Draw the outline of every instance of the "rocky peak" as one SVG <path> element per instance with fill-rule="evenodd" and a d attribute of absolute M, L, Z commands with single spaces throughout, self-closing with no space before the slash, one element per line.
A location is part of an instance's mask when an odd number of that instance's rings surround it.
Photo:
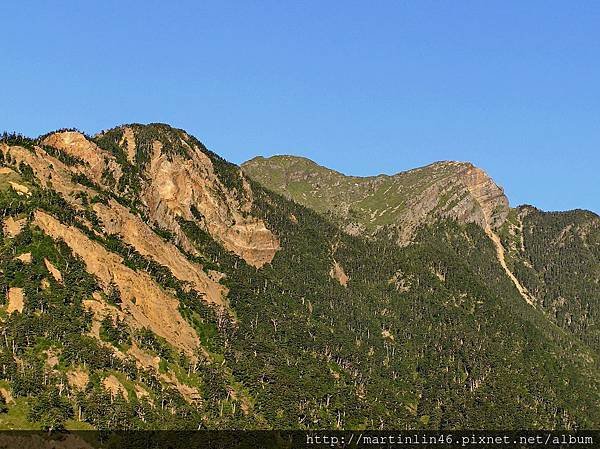
<path fill-rule="evenodd" d="M 114 160 L 113 155 L 99 147 L 82 133 L 78 131 L 58 131 L 47 135 L 41 140 L 41 144 L 52 147 L 81 162 L 75 171 L 83 172 L 87 175 L 95 182 L 100 182 L 103 174 L 107 168 L 111 171 L 114 171 L 118 178 L 122 172 Z"/>
<path fill-rule="evenodd" d="M 488 226 L 493 229 L 497 229 L 503 224 L 507 217 L 509 210 L 509 203 L 502 188 L 497 185 L 489 176 L 486 172 L 470 163 L 458 163 L 459 169 L 455 177 L 456 182 L 462 184 L 466 188 L 467 197 L 476 207 L 469 210 L 465 207 L 465 203 L 459 203 L 449 210 L 449 216 L 475 222 L 483 227 Z"/>
<path fill-rule="evenodd" d="M 240 169 L 211 152 L 199 141 L 184 131 L 162 124 L 141 125 L 129 124 L 104 131 L 91 138 L 78 131 L 62 130 L 45 135 L 36 141 L 29 151 L 18 151 L 21 156 L 45 185 L 51 182 L 54 188 L 76 204 L 84 192 L 90 198 L 101 196 L 106 198 L 111 196 L 141 214 L 149 225 L 168 231 L 175 235 L 179 245 L 192 254 L 198 253 L 181 229 L 180 220 L 192 221 L 230 251 L 258 268 L 270 262 L 279 248 L 279 241 L 260 218 L 252 215 L 253 191 Z"/>
<path fill-rule="evenodd" d="M 307 159 L 290 156 L 276 156 L 269 158 L 256 158 L 241 165 L 246 174 L 267 187 L 317 211 L 336 218 L 347 232 L 369 234 L 392 228 L 401 243 L 408 242 L 416 229 L 422 224 L 431 222 L 441 218 L 453 218 L 461 222 L 473 222 L 485 228 L 496 229 L 505 221 L 509 210 L 508 201 L 502 189 L 481 169 L 470 163 L 447 161 L 437 162 L 427 166 L 392 175 L 381 175 L 369 177 L 347 176 L 319 165 Z"/>
<path fill-rule="evenodd" d="M 146 208 L 152 221 L 179 236 L 184 247 L 192 250 L 179 226 L 178 218 L 193 221 L 199 221 L 200 225 L 227 248 L 253 265 L 259 267 L 271 261 L 279 246 L 279 242 L 275 235 L 267 229 L 263 221 L 251 215 L 252 191 L 239 168 L 208 151 L 205 146 L 185 132 L 163 124 L 141 125 L 136 124 L 123 126 L 101 133 L 96 140 L 100 143 L 112 142 L 114 150 L 133 162 L 143 180 L 138 197 Z"/>

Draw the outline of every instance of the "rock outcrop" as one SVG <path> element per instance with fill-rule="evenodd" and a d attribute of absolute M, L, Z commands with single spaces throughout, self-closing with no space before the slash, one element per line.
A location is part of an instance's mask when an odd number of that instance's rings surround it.
<path fill-rule="evenodd" d="M 51 237 L 62 240 L 84 261 L 87 271 L 97 277 L 105 287 L 115 283 L 119 291 L 123 303 L 121 307 L 129 318 L 129 323 L 136 328 L 146 327 L 165 339 L 174 346 L 193 356 L 199 345 L 199 340 L 197 334 L 187 321 L 180 314 L 178 308 L 179 304 L 178 300 L 166 292 L 146 273 L 133 270 L 123 264 L 122 258 L 108 251 L 98 243 L 91 240 L 79 230 L 71 226 L 66 225 L 44 212 L 38 211 L 35 215 L 34 224 Z"/>
<path fill-rule="evenodd" d="M 266 227 L 265 222 L 251 215 L 252 191 L 239 172 L 242 188 L 235 192 L 226 187 L 216 172 L 212 161 L 203 147 L 186 133 L 163 125 L 133 125 L 116 128 L 99 135 L 112 134 L 118 137 L 112 144 L 112 152 L 76 131 L 62 131 L 49 134 L 41 141 L 42 145 L 54 148 L 74 159 L 77 163 L 68 167 L 55 158 L 41 157 L 52 164 L 45 164 L 31 154 L 23 155 L 23 159 L 47 182 L 57 177 L 47 173 L 58 171 L 59 187 L 65 193 L 83 190 L 71 182 L 73 174 L 81 174 L 94 183 L 118 194 L 121 178 L 129 168 L 120 165 L 116 151 L 121 151 L 131 166 L 137 168 L 142 179 L 139 191 L 133 192 L 136 198 L 144 204 L 152 223 L 175 234 L 182 247 L 193 254 L 195 250 L 179 227 L 178 219 L 195 220 L 193 208 L 203 215 L 202 226 L 228 250 L 243 258 L 246 262 L 259 268 L 270 262 L 279 248 L 279 239 Z M 60 168 L 54 171 L 55 160 Z M 37 152 L 40 157 L 43 152 L 40 148 Z"/>
<path fill-rule="evenodd" d="M 147 172 L 149 183 L 142 196 L 148 207 L 151 217 L 163 227 L 178 233 L 177 217 L 193 220 L 192 208 L 196 208 L 204 217 L 203 224 L 211 235 L 221 242 L 225 247 L 256 267 L 260 267 L 271 261 L 279 247 L 279 241 L 263 222 L 249 214 L 252 202 L 252 193 L 247 185 L 235 195 L 225 187 L 216 174 L 211 159 L 196 146 L 187 145 L 189 149 L 189 157 L 185 158 L 179 155 L 170 156 L 163 151 L 163 145 L 156 140 L 152 147 L 152 154 L 147 166 Z"/>

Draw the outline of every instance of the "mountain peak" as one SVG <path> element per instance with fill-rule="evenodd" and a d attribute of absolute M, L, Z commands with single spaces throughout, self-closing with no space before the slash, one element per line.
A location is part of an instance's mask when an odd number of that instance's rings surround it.
<path fill-rule="evenodd" d="M 454 218 L 461 222 L 474 222 L 485 228 L 497 229 L 505 220 L 509 210 L 508 200 L 503 191 L 484 171 L 469 162 L 439 161 L 426 166 L 390 175 L 381 175 L 362 177 L 345 175 L 334 170 L 321 166 L 307 158 L 286 155 L 266 158 L 257 157 L 241 165 L 245 173 L 267 187 L 321 213 L 334 216 L 348 232 L 371 234 L 388 227 L 395 228 L 401 242 L 409 241 L 414 232 L 421 224 L 431 222 L 440 218 Z"/>
<path fill-rule="evenodd" d="M 204 231 L 230 251 L 257 268 L 269 263 L 279 249 L 279 241 L 262 220 L 252 214 L 253 192 L 239 168 L 206 149 L 202 143 L 184 131 L 164 124 L 157 123 L 148 125 L 132 124 L 122 125 L 102 132 L 91 138 L 76 130 L 59 130 L 41 137 L 31 145 L 30 151 L 11 151 L 14 155 L 18 154 L 46 184 L 51 183 L 56 190 L 61 189 L 67 199 L 80 207 L 83 194 L 94 196 L 90 191 L 101 191 L 104 199 L 112 198 L 122 205 L 133 208 L 144 216 L 146 221 L 174 235 L 180 246 L 191 253 L 196 252 L 183 231 L 179 221 L 198 221 Z M 114 234 L 125 233 L 132 220 L 124 213 L 115 217 L 102 216 Z M 104 209 L 98 204 L 96 213 Z"/>

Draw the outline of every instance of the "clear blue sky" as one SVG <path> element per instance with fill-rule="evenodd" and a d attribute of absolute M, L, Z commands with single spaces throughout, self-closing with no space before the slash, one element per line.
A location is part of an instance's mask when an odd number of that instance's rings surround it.
<path fill-rule="evenodd" d="M 586 208 L 600 213 L 600 3 L 596 1 L 335 1 L 112 1 L 5 1 L 0 2 L 0 128 L 33 136 L 61 127 L 76 127 L 92 134 L 120 123 L 161 121 L 184 128 L 229 160 L 239 163 L 256 155 L 298 154 L 348 174 L 364 175 L 396 172 L 440 160 L 469 160 L 485 169 L 504 187 L 513 205 L 529 203 L 547 210 Z"/>

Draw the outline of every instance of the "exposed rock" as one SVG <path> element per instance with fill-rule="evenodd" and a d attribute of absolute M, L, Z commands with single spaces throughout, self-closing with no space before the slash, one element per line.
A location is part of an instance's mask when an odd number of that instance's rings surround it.
<path fill-rule="evenodd" d="M 107 232 L 113 234 L 119 234 L 125 242 L 131 245 L 140 253 L 153 259 L 158 263 L 169 268 L 175 277 L 182 281 L 191 283 L 196 291 L 204 295 L 204 299 L 210 303 L 223 306 L 227 288 L 210 278 L 200 265 L 189 261 L 179 250 L 175 245 L 164 240 L 137 216 L 133 215 L 125 208 L 113 200 L 107 206 L 101 203 L 94 204 L 94 209 Z"/>
<path fill-rule="evenodd" d="M 132 318 L 119 309 L 103 300 L 102 295 L 98 292 L 94 292 L 92 296 L 94 299 L 87 299 L 82 302 L 83 307 L 92 312 L 93 316 L 92 325 L 90 334 L 100 340 L 100 326 L 103 319 L 107 317 L 115 318 L 126 321 L 134 328 L 138 326 Z"/>
<path fill-rule="evenodd" d="M 121 395 L 126 399 L 129 400 L 129 395 L 127 390 L 115 376 L 112 374 L 102 380 L 102 384 L 106 390 L 110 392 L 112 398 L 114 399 L 116 396 Z"/>
<path fill-rule="evenodd" d="M 199 345 L 199 340 L 194 330 L 179 313 L 177 299 L 165 292 L 147 273 L 135 271 L 124 265 L 120 256 L 109 252 L 98 243 L 92 241 L 76 228 L 64 225 L 53 217 L 41 211 L 36 211 L 34 223 L 46 233 L 56 239 L 61 239 L 85 262 L 87 271 L 98 277 L 105 287 L 114 282 L 118 286 L 122 301 L 122 309 L 131 316 L 133 321 L 140 327 L 146 327 L 165 339 L 174 346 L 193 356 Z"/>
<path fill-rule="evenodd" d="M 0 387 L 0 393 L 8 404 L 15 403 L 14 399 L 12 395 L 11 391 L 3 387 Z"/>
<path fill-rule="evenodd" d="M 203 223 L 210 234 L 227 248 L 254 266 L 259 267 L 270 262 L 279 248 L 279 241 L 263 222 L 247 213 L 251 206 L 251 199 L 246 191 L 242 199 L 236 198 L 226 189 L 216 175 L 210 158 L 195 146 L 189 159 L 185 159 L 178 155 L 164 155 L 161 142 L 154 142 L 153 152 L 148 168 L 148 176 L 150 183 L 142 196 L 149 208 L 151 217 L 161 226 L 174 232 L 180 232 L 175 217 L 182 217 L 188 220 L 194 220 L 190 207 L 195 207 L 204 217 Z"/>
<path fill-rule="evenodd" d="M 134 341 L 129 349 L 127 353 L 135 358 L 137 365 L 144 368 L 153 368 L 157 373 L 159 369 L 160 357 L 151 354 L 144 350 L 140 348 Z"/>
<path fill-rule="evenodd" d="M 5 236 L 13 238 L 19 235 L 26 224 L 28 219 L 24 218 L 16 219 L 11 216 L 9 216 L 4 219 L 4 227 L 3 231 Z"/>
<path fill-rule="evenodd" d="M 165 381 L 175 387 L 181 395 L 185 398 L 188 403 L 192 404 L 197 402 L 201 400 L 202 396 L 198 389 L 194 387 L 182 383 L 176 378 L 175 374 L 170 372 L 161 376 L 161 379 Z"/>
<path fill-rule="evenodd" d="M 352 235 L 372 235 L 382 230 L 391 230 L 401 244 L 409 243 L 416 229 L 421 225 L 443 218 L 453 218 L 463 223 L 470 222 L 496 229 L 505 221 L 509 210 L 508 201 L 503 192 L 483 171 L 469 163 L 455 162 L 440 162 L 391 176 L 353 177 L 322 167 L 307 159 L 290 156 L 277 156 L 270 158 L 256 158 L 242 165 L 246 174 L 267 187 L 325 215 L 335 217 L 344 231 Z"/>
<path fill-rule="evenodd" d="M 135 387 L 135 392 L 138 399 L 145 399 L 149 400 L 150 403 L 153 404 L 153 402 L 150 398 L 150 395 L 146 389 L 137 384 L 135 384 L 134 389 Z"/>
<path fill-rule="evenodd" d="M 60 351 L 52 348 L 45 351 L 46 357 L 46 366 L 51 369 L 55 368 L 59 363 L 59 357 Z"/>
<path fill-rule="evenodd" d="M 88 383 L 89 379 L 89 375 L 87 371 L 83 369 L 79 368 L 77 369 L 69 370 L 66 374 L 69 385 L 73 388 L 77 390 L 84 390 Z"/>
<path fill-rule="evenodd" d="M 135 135 L 133 131 L 130 127 L 123 127 L 123 140 L 121 143 L 122 147 L 124 145 L 127 150 L 127 157 L 130 163 L 135 163 L 136 147 Z"/>
<path fill-rule="evenodd" d="M 120 167 L 116 162 L 114 156 L 110 153 L 100 148 L 94 143 L 89 140 L 81 133 L 73 131 L 53 133 L 46 137 L 42 143 L 59 149 L 70 155 L 83 160 L 87 164 L 78 168 L 98 184 L 102 184 L 102 176 L 106 169 L 116 174 L 115 178 L 118 180 L 121 174 Z"/>
<path fill-rule="evenodd" d="M 527 290 L 520 282 L 508 267 L 506 262 L 505 251 L 497 234 L 493 232 L 489 226 L 484 229 L 492 241 L 496 250 L 497 257 L 502 267 L 517 289 L 522 298 L 528 303 L 533 306 L 535 304 L 535 300 Z"/>
<path fill-rule="evenodd" d="M 23 185 L 22 184 L 11 181 L 9 181 L 9 183 L 13 190 L 17 192 L 19 194 L 24 195 L 31 196 L 31 193 L 28 187 Z"/>
<path fill-rule="evenodd" d="M 63 279 L 62 280 L 62 275 L 61 273 L 48 259 L 44 258 L 44 262 L 47 269 L 57 282 L 61 283 Z"/>
<path fill-rule="evenodd" d="M 32 256 L 30 252 L 26 253 L 24 253 L 14 258 L 17 260 L 19 260 L 25 264 L 30 264 L 32 261 Z"/>
<path fill-rule="evenodd" d="M 342 286 L 347 287 L 347 285 L 349 278 L 346 274 L 342 266 L 336 261 L 334 261 L 334 263 L 331 269 L 329 274 L 331 278 L 336 279 Z"/>
<path fill-rule="evenodd" d="M 23 288 L 16 287 L 12 287 L 8 290 L 7 297 L 8 303 L 7 307 L 7 311 L 9 314 L 16 311 L 19 312 L 23 312 L 24 302 L 24 295 Z"/>
<path fill-rule="evenodd" d="M 414 232 L 421 224 L 430 223 L 440 218 L 452 218 L 462 223 L 475 223 L 484 228 L 496 229 L 504 223 L 509 211 L 508 201 L 501 188 L 496 185 L 487 175 L 484 171 L 470 164 L 452 162 L 441 163 L 434 170 L 446 170 L 452 174 L 438 180 L 413 197 L 407 200 L 405 208 L 398 213 L 397 225 L 399 240 L 401 244 L 409 243 Z"/>
<path fill-rule="evenodd" d="M 189 148 L 189 158 L 165 153 L 159 140 L 153 143 L 149 161 L 143 173 L 148 182 L 143 184 L 140 197 L 147 204 L 150 218 L 161 227 L 172 232 L 177 236 L 179 244 L 188 252 L 195 253 L 195 249 L 178 226 L 177 217 L 193 220 L 190 208 L 194 206 L 206 217 L 202 224 L 215 239 L 251 264 L 258 267 L 270 262 L 279 248 L 279 241 L 261 220 L 248 214 L 252 203 L 252 192 L 247 183 L 243 182 L 243 191 L 237 197 L 225 187 L 216 175 L 210 158 L 196 146 L 192 146 L 183 139 L 190 139 L 184 132 L 172 131 L 181 134 L 180 140 Z M 41 142 L 82 160 L 84 164 L 69 166 L 37 147 L 32 151 L 19 147 L 10 147 L 11 154 L 17 161 L 27 163 L 44 186 L 52 181 L 53 189 L 62 194 L 76 209 L 81 208 L 76 198 L 79 193 L 85 193 L 91 198 L 98 193 L 71 180 L 74 173 L 82 173 L 92 181 L 109 189 L 104 183 L 103 174 L 108 172 L 118 181 L 122 175 L 121 168 L 111 153 L 102 149 L 79 132 L 68 131 L 52 133 Z M 125 147 L 129 160 L 134 162 L 138 144 L 132 128 L 124 126 L 121 144 Z"/>
<path fill-rule="evenodd" d="M 72 181 L 72 175 L 76 172 L 81 171 L 77 167 L 73 168 L 66 165 L 58 159 L 52 156 L 38 147 L 35 147 L 33 151 L 17 146 L 10 147 L 11 155 L 16 161 L 17 164 L 24 163 L 30 166 L 42 186 L 47 186 L 51 184 L 53 190 L 60 194 L 77 209 L 81 207 L 75 196 L 80 193 L 85 193 L 91 197 L 97 193 L 87 187 L 83 186 Z"/>
<path fill-rule="evenodd" d="M 389 330 L 384 329 L 384 330 L 381 331 L 381 334 L 383 338 L 391 341 L 394 341 L 395 339 L 393 335 Z"/>

